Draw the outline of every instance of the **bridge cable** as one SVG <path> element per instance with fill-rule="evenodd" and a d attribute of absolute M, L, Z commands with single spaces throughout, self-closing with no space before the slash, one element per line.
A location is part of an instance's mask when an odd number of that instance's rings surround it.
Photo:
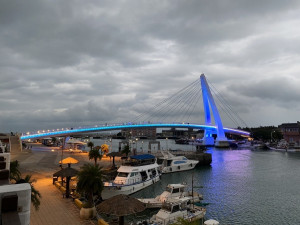
<path fill-rule="evenodd" d="M 215 90 L 216 95 L 219 100 L 227 109 L 227 110 L 231 111 L 237 118 L 240 121 L 247 127 L 248 127 L 245 121 L 233 110 L 231 105 L 228 102 L 220 93 L 214 86 L 214 85 L 210 83 L 210 86 L 213 87 L 214 91 Z M 230 112 L 228 113 L 232 114 Z"/>
<path fill-rule="evenodd" d="M 173 106 L 174 110 L 172 111 L 175 112 L 177 111 L 177 108 L 179 108 L 179 112 L 184 114 L 182 115 L 184 116 L 178 117 L 178 118 L 180 122 L 182 122 L 184 118 L 185 113 L 187 113 L 186 105 L 190 106 L 191 99 L 192 101 L 195 94 L 194 94 L 198 87 L 198 85 L 194 85 L 194 87 L 192 87 L 186 95 L 181 96 L 181 97 L 178 102 L 177 105 Z"/>
<path fill-rule="evenodd" d="M 176 108 L 176 107 L 178 104 L 178 98 L 180 102 L 182 99 L 186 97 L 191 91 L 189 90 L 193 89 L 191 87 L 195 85 L 195 82 L 192 82 L 191 84 L 184 88 L 179 91 L 172 96 L 168 98 L 157 104 L 156 103 L 156 107 L 152 110 L 151 114 L 147 117 L 146 118 L 148 119 L 160 114 L 161 113 L 163 117 L 163 119 L 165 119 L 169 116 L 166 115 L 169 115 L 170 117 L 170 112 L 172 112 L 170 109 L 171 106 L 171 109 Z M 176 102 L 177 100 L 177 104 L 176 106 Z M 160 108 L 157 106 L 161 106 Z M 140 116 L 141 117 L 144 115 Z M 160 119 L 162 119 L 161 117 Z"/>
<path fill-rule="evenodd" d="M 173 95 L 156 104 L 153 108 L 152 111 L 153 113 L 156 109 L 160 109 L 157 111 L 162 111 L 160 110 L 164 107 L 159 108 L 161 109 L 158 108 L 169 101 L 171 101 L 171 102 L 175 100 L 177 96 L 181 94 L 182 93 L 183 93 L 191 86 L 195 83 L 195 81 L 193 82 L 187 86 L 183 88 Z M 137 121 L 141 119 L 142 118 L 144 118 L 144 120 L 148 118 L 151 118 L 151 115 L 147 117 L 148 116 L 144 114 L 146 113 L 142 113 L 136 117 L 134 121 Z M 148 113 L 146 114 L 149 114 L 149 110 Z M 151 111 L 150 112 L 151 114 Z"/>
<path fill-rule="evenodd" d="M 188 123 L 189 121 L 189 119 L 195 107 L 195 102 L 198 102 L 199 99 L 197 97 L 199 94 L 199 90 L 200 84 L 196 86 L 195 87 L 194 92 L 190 99 L 190 100 L 187 104 L 188 106 L 183 115 L 181 121 L 184 121 L 185 118 Z M 201 92 L 201 87 L 200 89 Z"/>
<path fill-rule="evenodd" d="M 159 110 L 159 111 L 155 113 L 158 114 L 158 112 L 162 112 L 162 119 L 167 120 L 168 117 L 174 117 L 174 114 L 178 113 L 177 109 L 182 107 L 180 107 L 181 102 L 188 97 L 193 89 L 191 88 L 185 92 L 178 95 L 170 101 L 165 103 L 167 104 Z"/>

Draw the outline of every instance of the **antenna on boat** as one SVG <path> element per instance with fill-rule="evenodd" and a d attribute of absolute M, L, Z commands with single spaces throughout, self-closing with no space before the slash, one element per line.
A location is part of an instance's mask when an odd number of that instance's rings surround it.
<path fill-rule="evenodd" d="M 194 208 L 194 193 L 193 188 L 194 184 L 193 186 L 194 181 L 193 183 L 194 179 L 193 180 L 194 176 L 194 172 L 192 172 L 192 200 L 193 210 Z"/>

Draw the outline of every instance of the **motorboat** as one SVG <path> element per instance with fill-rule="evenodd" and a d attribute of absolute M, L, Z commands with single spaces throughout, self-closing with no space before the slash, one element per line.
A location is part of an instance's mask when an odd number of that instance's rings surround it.
<path fill-rule="evenodd" d="M 204 225 L 219 225 L 219 222 L 213 219 L 208 219 L 210 220 L 206 220 L 204 223 Z"/>
<path fill-rule="evenodd" d="M 280 140 L 276 146 L 272 146 L 270 145 L 267 147 L 271 150 L 280 151 L 293 152 L 300 151 L 297 147 L 290 144 L 285 140 L 283 139 L 281 140 Z"/>
<path fill-rule="evenodd" d="M 121 194 L 129 195 L 141 190 L 159 181 L 160 179 L 161 173 L 159 169 L 159 165 L 157 164 L 155 156 L 148 154 L 144 154 L 142 155 L 138 155 L 130 156 L 130 160 L 126 161 L 124 165 L 123 165 L 117 170 L 118 174 L 112 182 L 104 182 L 104 188 L 102 192 L 102 198 L 107 199 L 116 195 Z"/>
<path fill-rule="evenodd" d="M 150 224 L 155 225 L 153 224 L 160 225 L 168 225 L 177 222 L 177 221 L 180 217 L 189 222 L 199 221 L 200 219 L 204 219 L 205 213 L 206 215 L 206 210 L 205 208 L 196 206 L 192 204 L 189 204 L 189 198 L 181 198 L 180 201 L 172 199 L 169 200 L 164 203 L 162 207 L 157 214 L 153 215 L 153 216 L 150 220 Z"/>
<path fill-rule="evenodd" d="M 265 143 L 261 141 L 254 141 L 252 147 L 252 149 L 260 150 L 264 149 L 268 149 L 267 145 Z"/>
<path fill-rule="evenodd" d="M 161 151 L 161 152 L 163 156 L 158 158 L 158 164 L 160 165 L 162 173 L 167 173 L 176 172 L 194 169 L 194 168 L 199 161 L 197 160 L 190 160 L 188 159 L 184 156 L 176 156 L 171 153 L 167 150 L 168 151 Z"/>
<path fill-rule="evenodd" d="M 145 203 L 147 208 L 161 208 L 164 202 L 168 201 L 168 200 L 172 199 L 180 201 L 183 198 L 188 198 L 191 202 L 195 203 L 199 202 L 203 200 L 203 196 L 200 194 L 196 192 L 189 191 L 185 191 L 185 189 L 187 185 L 185 184 L 168 184 L 164 192 L 156 197 L 155 198 L 139 199 L 138 200 L 144 203 Z"/>
<path fill-rule="evenodd" d="M 241 149 L 251 149 L 253 147 L 253 143 L 249 142 L 251 141 L 245 140 L 240 140 L 242 141 L 238 141 L 237 144 L 238 148 Z"/>

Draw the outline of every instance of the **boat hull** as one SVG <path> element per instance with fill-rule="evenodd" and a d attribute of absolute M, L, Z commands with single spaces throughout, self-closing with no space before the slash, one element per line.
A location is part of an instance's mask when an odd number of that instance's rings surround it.
<path fill-rule="evenodd" d="M 129 185 L 108 185 L 104 186 L 104 188 L 101 194 L 103 199 L 107 199 L 114 196 L 121 194 L 129 195 L 139 191 L 159 181 L 160 180 L 160 176 L 159 175 L 143 182 L 133 184 Z"/>
<path fill-rule="evenodd" d="M 189 170 L 194 169 L 198 162 L 199 161 L 194 161 L 189 163 L 177 165 L 173 165 L 165 167 L 162 169 L 162 173 L 171 173 L 176 172 L 185 171 Z"/>

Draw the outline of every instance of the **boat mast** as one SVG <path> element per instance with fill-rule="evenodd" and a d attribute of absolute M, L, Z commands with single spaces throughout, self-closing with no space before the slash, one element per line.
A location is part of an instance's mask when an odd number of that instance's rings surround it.
<path fill-rule="evenodd" d="M 192 196 L 193 210 L 194 208 L 194 198 L 193 185 L 193 178 L 194 174 L 192 171 Z"/>

